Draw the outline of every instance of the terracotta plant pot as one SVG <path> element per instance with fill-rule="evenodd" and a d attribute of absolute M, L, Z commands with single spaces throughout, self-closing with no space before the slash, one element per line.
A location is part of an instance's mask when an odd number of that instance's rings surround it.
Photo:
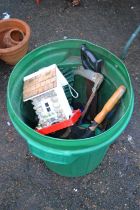
<path fill-rule="evenodd" d="M 30 35 L 30 28 L 28 24 L 21 20 L 17 19 L 7 19 L 5 20 L 0 20 L 0 59 L 4 61 L 9 64 L 13 65 L 15 64 L 27 53 Z"/>
<path fill-rule="evenodd" d="M 17 28 L 13 29 L 12 29 L 5 33 L 3 40 L 4 43 L 7 48 L 10 47 L 14 46 L 18 44 L 22 41 L 23 41 L 24 37 L 24 33 L 20 30 Z"/>

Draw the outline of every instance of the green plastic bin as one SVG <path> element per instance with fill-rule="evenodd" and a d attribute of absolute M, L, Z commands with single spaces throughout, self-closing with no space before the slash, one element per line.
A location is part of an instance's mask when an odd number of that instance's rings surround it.
<path fill-rule="evenodd" d="M 132 114 L 134 103 L 134 96 L 130 79 L 128 72 L 123 62 L 113 54 L 107 50 L 101 47 L 84 40 L 72 40 L 62 40 L 47 44 L 36 49 L 27 55 L 15 66 L 13 71 L 10 76 L 7 91 L 7 106 L 9 115 L 13 124 L 17 131 L 27 142 L 30 152 L 37 157 L 45 161 L 48 168 L 60 175 L 71 177 L 83 176 L 93 171 L 102 161 L 109 147 L 123 131 L 129 122 Z M 99 110 L 120 84 L 126 85 L 127 92 L 124 96 L 120 105 L 119 109 L 110 129 L 97 136 L 85 139 L 73 140 L 64 140 L 42 135 L 38 133 L 27 124 L 26 117 L 33 117 L 31 110 L 23 104 L 23 80 L 24 76 L 28 75 L 43 67 L 56 63 L 67 78 L 71 85 L 73 85 L 73 71 L 81 64 L 80 55 L 80 47 L 82 44 L 86 44 L 88 48 L 94 52 L 96 56 L 104 60 L 104 66 L 102 70 L 105 80 L 100 90 L 99 99 Z M 67 98 L 71 101 L 71 97 L 66 89 Z"/>

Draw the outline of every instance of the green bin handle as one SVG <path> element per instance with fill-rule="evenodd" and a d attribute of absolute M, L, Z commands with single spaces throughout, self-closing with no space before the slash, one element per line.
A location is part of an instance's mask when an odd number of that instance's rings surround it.
<path fill-rule="evenodd" d="M 95 149 L 97 151 L 104 147 L 104 151 L 105 153 L 108 149 L 111 143 L 105 142 L 101 145 L 103 146 L 99 145 L 94 146 L 81 149 L 73 151 L 65 150 L 59 150 L 51 148 L 49 148 L 43 145 L 39 144 L 38 143 L 34 145 L 34 143 L 32 140 L 32 144 L 30 140 L 30 144 L 28 141 L 28 146 L 31 153 L 37 157 L 47 162 L 47 161 L 53 163 L 57 164 L 61 164 L 64 165 L 73 163 L 75 160 L 81 156 L 89 154 L 94 152 Z M 100 151 L 99 152 L 100 154 Z"/>
<path fill-rule="evenodd" d="M 59 164 L 63 164 L 63 165 L 72 163 L 76 158 L 77 160 L 77 156 L 72 154 L 71 153 L 71 152 L 63 150 L 64 151 L 62 151 L 55 149 L 51 148 L 51 149 L 47 147 L 40 144 L 36 144 L 35 146 L 28 142 L 28 146 L 31 153 L 41 159 L 45 161 L 47 161 L 53 163 Z"/>

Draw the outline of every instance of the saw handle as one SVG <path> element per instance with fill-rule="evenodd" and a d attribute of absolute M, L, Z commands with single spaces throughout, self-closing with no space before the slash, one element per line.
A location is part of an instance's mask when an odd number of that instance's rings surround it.
<path fill-rule="evenodd" d="M 85 69 L 92 69 L 94 71 L 99 73 L 100 71 L 101 73 L 101 69 L 103 62 L 101 59 L 98 59 L 94 56 L 93 52 L 92 52 L 88 49 L 87 48 L 85 44 L 84 43 L 81 47 L 81 57 L 82 63 Z"/>
<path fill-rule="evenodd" d="M 81 57 L 82 63 L 85 69 L 90 69 L 95 70 L 95 67 L 97 60 L 93 54 L 85 47 L 87 46 L 83 44 L 81 47 Z"/>
<path fill-rule="evenodd" d="M 95 116 L 94 121 L 98 124 L 102 123 L 108 113 L 111 111 L 121 98 L 122 97 L 126 90 L 125 86 L 121 85 L 114 93 L 107 102 L 104 106 L 100 113 L 96 115 L 96 118 Z"/>

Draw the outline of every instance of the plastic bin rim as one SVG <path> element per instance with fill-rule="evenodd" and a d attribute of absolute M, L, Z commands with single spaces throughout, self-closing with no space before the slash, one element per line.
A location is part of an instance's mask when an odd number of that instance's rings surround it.
<path fill-rule="evenodd" d="M 27 129 L 31 131 L 29 132 L 34 132 L 38 137 L 39 138 L 44 138 L 45 141 L 45 136 L 41 134 L 40 134 L 31 128 L 22 121 L 16 113 L 13 108 L 10 99 L 9 101 L 10 97 L 9 93 L 10 87 L 10 78 L 11 80 L 13 73 L 14 75 L 14 71 L 17 67 L 19 65 L 29 57 L 29 55 L 40 50 L 41 49 L 50 45 L 57 43 L 73 41 L 77 41 L 89 43 L 89 44 L 97 47 L 103 50 L 104 51 L 108 52 L 111 56 L 118 60 L 123 66 L 126 71 L 128 77 L 130 88 L 130 102 L 127 108 L 125 113 L 111 128 L 104 132 L 98 135 L 99 136 L 101 136 L 110 132 L 110 130 L 117 126 L 118 123 L 124 119 L 127 114 L 128 110 L 129 110 L 132 108 L 130 107 L 134 105 L 134 100 L 133 91 L 129 74 L 128 73 L 127 69 L 125 65 L 121 59 L 119 58 L 114 54 L 108 50 L 96 44 L 94 44 L 86 40 L 76 39 L 68 39 L 64 40 L 60 40 L 48 43 L 37 48 L 33 50 L 23 57 L 15 66 L 11 74 L 8 82 L 7 91 L 8 104 L 10 108 L 10 110 L 19 121 L 21 125 L 22 125 Z M 71 139 L 67 140 L 58 138 L 54 138 L 49 136 L 49 139 L 53 141 L 60 141 L 60 140 L 64 142 L 64 141 L 67 142 L 67 141 L 72 142 L 76 142 L 75 139 Z M 79 139 L 79 141 L 85 141 L 90 140 L 90 138 L 87 138 L 83 139 Z M 95 136 L 96 137 L 92 137 L 92 141 L 93 140 L 97 137 Z M 9 114 L 10 116 L 10 113 Z"/>

